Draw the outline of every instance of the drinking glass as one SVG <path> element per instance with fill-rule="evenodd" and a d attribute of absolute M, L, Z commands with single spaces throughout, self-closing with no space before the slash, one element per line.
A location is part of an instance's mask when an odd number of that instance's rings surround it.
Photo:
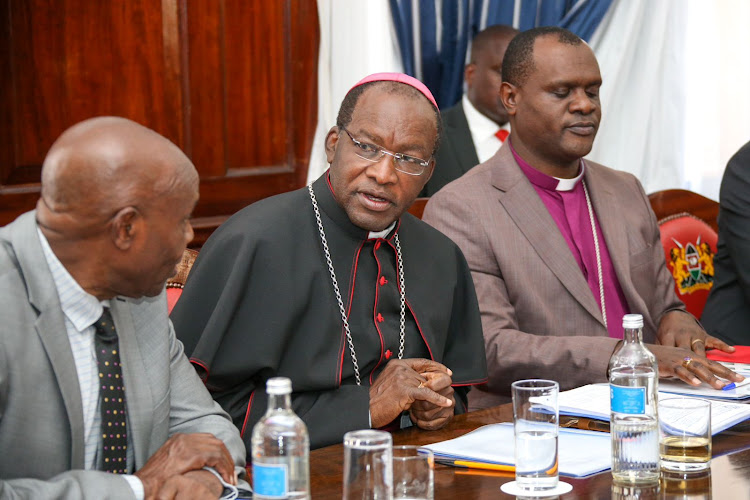
<path fill-rule="evenodd" d="M 393 498 L 407 500 L 434 500 L 434 459 L 432 451 L 418 446 L 395 446 L 393 450 L 393 483 L 394 487 Z"/>
<path fill-rule="evenodd" d="M 698 472 L 682 472 L 662 471 L 661 478 L 661 493 L 660 500 L 712 500 L 712 495 L 711 468 Z"/>
<path fill-rule="evenodd" d="M 659 421 L 661 468 L 665 470 L 683 472 L 704 471 L 710 467 L 712 437 L 711 430 L 711 403 L 704 399 L 678 397 L 659 400 Z"/>
<path fill-rule="evenodd" d="M 392 450 L 392 438 L 389 432 L 368 429 L 348 432 L 344 436 L 343 500 L 391 500 L 393 495 Z"/>
<path fill-rule="evenodd" d="M 529 491 L 543 491 L 555 488 L 558 483 L 558 401 L 559 385 L 556 381 L 534 379 L 517 381 L 512 384 L 512 392 L 514 419 L 516 481 L 518 488 Z"/>

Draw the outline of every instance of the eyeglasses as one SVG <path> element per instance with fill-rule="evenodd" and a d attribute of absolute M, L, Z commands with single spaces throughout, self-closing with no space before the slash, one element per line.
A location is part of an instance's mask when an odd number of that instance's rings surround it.
<path fill-rule="evenodd" d="M 349 137 L 357 148 L 356 155 L 365 160 L 372 162 L 377 162 L 381 160 L 385 154 L 392 156 L 395 162 L 395 169 L 406 174 L 417 176 L 422 174 L 429 165 L 429 160 L 425 160 L 412 156 L 401 153 L 393 153 L 379 146 L 362 142 L 354 138 L 344 127 L 340 127 Z"/>

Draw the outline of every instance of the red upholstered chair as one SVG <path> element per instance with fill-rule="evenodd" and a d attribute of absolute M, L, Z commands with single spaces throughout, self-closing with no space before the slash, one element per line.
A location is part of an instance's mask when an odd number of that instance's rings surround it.
<path fill-rule="evenodd" d="M 662 245 L 664 249 L 667 266 L 675 281 L 675 289 L 678 296 L 686 305 L 687 310 L 700 319 L 714 278 L 713 259 L 717 249 L 716 217 L 718 213 L 718 203 L 714 201 L 691 192 L 682 190 L 668 190 L 649 195 L 650 200 L 659 221 Z M 692 214 L 699 212 L 707 221 Z"/>
<path fill-rule="evenodd" d="M 178 266 L 177 274 L 166 282 L 166 287 L 168 306 L 168 311 L 170 314 L 180 296 L 189 273 L 198 254 L 197 250 L 186 249 L 183 253 L 182 259 Z"/>

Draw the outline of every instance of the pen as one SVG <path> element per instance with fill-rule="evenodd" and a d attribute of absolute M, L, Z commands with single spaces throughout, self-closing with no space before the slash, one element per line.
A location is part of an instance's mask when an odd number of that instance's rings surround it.
<path fill-rule="evenodd" d="M 515 472 L 515 467 L 510 465 L 495 464 L 460 460 L 446 460 L 436 459 L 435 462 L 444 465 L 462 468 L 488 470 L 510 472 Z"/>
<path fill-rule="evenodd" d="M 721 390 L 725 391 L 733 389 L 750 384 L 750 378 L 746 378 L 746 379 L 740 382 L 735 383 L 733 382 L 724 386 Z"/>

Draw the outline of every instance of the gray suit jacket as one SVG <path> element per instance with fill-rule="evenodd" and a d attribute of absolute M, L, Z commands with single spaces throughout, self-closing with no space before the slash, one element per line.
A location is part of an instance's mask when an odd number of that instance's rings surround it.
<path fill-rule="evenodd" d="M 606 367 L 617 341 L 608 336 L 598 305 L 563 237 L 542 201 L 515 161 L 507 140 L 498 153 L 443 189 L 428 202 L 423 219 L 443 232 L 459 245 L 469 264 L 479 300 L 490 379 L 485 391 L 470 391 L 470 409 L 508 402 L 511 382 L 519 379 L 542 378 L 557 380 L 562 390 L 589 383 L 606 381 Z M 630 311 L 644 315 L 644 341 L 653 342 L 661 316 L 668 310 L 685 308 L 673 291 L 673 281 L 666 267 L 656 219 L 641 185 L 634 176 L 587 161 L 585 178 L 602 231 Z"/>
<path fill-rule="evenodd" d="M 477 154 L 461 100 L 456 105 L 441 113 L 443 121 L 443 131 L 439 147 L 435 156 L 436 163 L 433 175 L 424 187 L 420 196 L 431 196 L 447 184 L 461 176 L 479 163 Z"/>
<path fill-rule="evenodd" d="M 84 434 L 81 395 L 75 366 L 56 289 L 38 237 L 34 212 L 28 212 L 0 230 L 0 448 L 0 498 L 133 498 L 131 488 L 121 476 L 96 471 L 84 471 Z M 120 339 L 120 351 L 127 396 L 128 425 L 137 469 L 174 433 L 209 432 L 222 439 L 234 458 L 238 473 L 244 472 L 245 450 L 237 430 L 222 410 L 212 399 L 185 356 L 167 315 L 165 294 L 155 298 L 138 300 L 119 298 L 111 300 L 111 310 Z"/>

